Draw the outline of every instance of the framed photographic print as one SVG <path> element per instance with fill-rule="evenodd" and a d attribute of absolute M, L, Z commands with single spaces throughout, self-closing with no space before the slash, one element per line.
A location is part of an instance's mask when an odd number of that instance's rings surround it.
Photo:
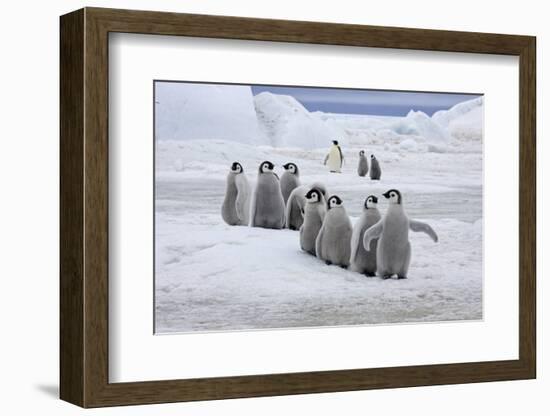
<path fill-rule="evenodd" d="M 524 379 L 536 376 L 535 171 L 535 37 L 90 8 L 61 16 L 61 399 L 86 407 L 92 407 Z"/>

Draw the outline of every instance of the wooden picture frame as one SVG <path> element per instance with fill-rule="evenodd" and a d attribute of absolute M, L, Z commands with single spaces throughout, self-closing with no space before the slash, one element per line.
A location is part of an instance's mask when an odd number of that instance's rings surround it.
<path fill-rule="evenodd" d="M 62 399 L 83 407 L 92 407 L 329 392 L 536 378 L 536 150 L 535 146 L 536 110 L 536 41 L 534 37 L 524 36 L 337 24 L 92 8 L 86 8 L 62 16 L 60 20 L 60 65 L 61 69 L 60 112 L 61 167 L 60 232 L 60 395 Z M 506 55 L 518 56 L 520 69 L 519 114 L 520 195 L 519 310 L 519 359 L 515 360 L 348 370 L 124 383 L 110 383 L 108 377 L 108 171 L 108 36 L 110 32 L 305 43 Z"/>

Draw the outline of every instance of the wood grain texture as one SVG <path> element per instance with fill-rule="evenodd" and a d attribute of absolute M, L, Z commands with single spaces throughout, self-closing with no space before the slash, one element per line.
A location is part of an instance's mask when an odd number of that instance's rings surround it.
<path fill-rule="evenodd" d="M 85 190 L 84 203 L 85 219 L 84 223 L 85 243 L 84 271 L 85 275 L 84 286 L 86 295 L 84 309 L 86 318 L 84 323 L 86 337 L 85 354 L 86 371 L 84 381 L 85 407 L 96 401 L 108 379 L 108 225 L 108 32 L 99 27 L 101 23 L 85 11 L 85 41 L 86 49 L 84 53 L 86 65 L 84 69 L 85 89 L 85 114 L 84 143 L 85 174 L 84 178 Z"/>
<path fill-rule="evenodd" d="M 61 398 L 81 406 L 89 407 L 296 394 L 534 378 L 536 374 L 535 289 L 536 200 L 535 181 L 535 106 L 535 37 L 380 27 L 137 11 L 88 8 L 61 17 Z M 109 383 L 108 378 L 108 115 L 108 32 L 114 32 L 356 46 L 515 55 L 520 58 L 520 233 L 520 268 L 519 272 L 520 314 L 519 360 L 334 371 L 126 383 Z"/>
<path fill-rule="evenodd" d="M 519 295 L 520 315 L 519 319 L 520 359 L 529 370 L 532 378 L 536 378 L 536 41 L 534 37 L 523 50 L 520 55 L 520 101 L 519 105 L 520 123 L 519 135 L 520 139 L 519 147 L 520 165 L 519 206 L 520 218 L 519 225 L 520 235 L 519 278 L 520 286 Z"/>
<path fill-rule="evenodd" d="M 83 207 L 84 185 L 83 181 L 84 163 L 83 153 L 84 121 L 84 11 L 78 11 L 61 19 L 60 26 L 60 244 L 60 398 L 79 405 L 84 405 L 83 379 L 85 372 L 83 356 L 84 344 L 84 321 L 83 306 L 84 302 L 83 273 L 84 238 L 83 219 L 84 214 Z"/>
<path fill-rule="evenodd" d="M 113 32 L 135 33 L 215 38 L 237 39 L 353 46 L 462 52 L 518 55 L 529 42 L 530 37 L 525 36 L 434 30 L 342 24 L 265 19 L 143 11 L 135 11 L 94 8 L 86 8 L 87 12 L 103 24 L 106 30 Z"/>

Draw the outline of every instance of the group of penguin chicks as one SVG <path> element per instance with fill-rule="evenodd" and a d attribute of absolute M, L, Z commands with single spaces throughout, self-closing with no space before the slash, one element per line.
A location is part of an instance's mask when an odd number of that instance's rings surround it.
<path fill-rule="evenodd" d="M 426 233 L 434 242 L 438 242 L 438 236 L 428 224 L 408 218 L 403 208 L 401 192 L 393 188 L 382 194 L 390 202 L 384 218 L 377 207 L 378 197 L 371 194 L 365 199 L 361 216 L 353 227 L 340 197 L 336 195 L 328 196 L 326 187 L 320 183 L 314 183 L 309 186 L 301 185 L 298 167 L 294 162 L 283 165 L 285 171 L 280 179 L 274 171 L 274 164 L 265 160 L 259 166 L 257 183 L 252 196 L 248 181 L 239 162 L 234 162 L 228 174 L 226 192 L 221 211 L 224 221 L 230 225 L 248 225 L 261 228 L 299 230 L 301 249 L 321 259 L 328 265 L 336 265 L 371 277 L 377 275 L 386 280 L 395 275 L 400 279 L 406 278 L 411 258 L 411 250 L 408 234 L 409 230 Z M 364 156 L 363 150 L 360 156 Z"/>
<path fill-rule="evenodd" d="M 380 180 L 381 176 L 381 170 L 379 162 L 373 153 L 370 157 L 371 161 L 370 171 L 369 168 L 369 163 L 365 155 L 365 151 L 361 150 L 359 153 L 359 160 L 357 172 L 360 177 L 365 177 L 369 172 L 369 175 L 372 180 Z M 324 160 L 323 165 L 328 166 L 331 173 L 340 173 L 344 162 L 344 156 L 338 141 L 333 139 L 332 145 Z"/>
<path fill-rule="evenodd" d="M 369 164 L 365 154 L 364 150 L 359 151 L 359 161 L 357 171 L 359 176 L 362 177 L 366 176 L 369 171 Z M 381 176 L 381 169 L 378 161 L 375 156 L 371 153 L 371 160 L 370 175 L 369 175 L 372 180 L 380 180 Z"/>

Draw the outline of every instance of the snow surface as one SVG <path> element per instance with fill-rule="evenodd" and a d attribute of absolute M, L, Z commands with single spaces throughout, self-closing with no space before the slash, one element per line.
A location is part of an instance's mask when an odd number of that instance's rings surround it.
<path fill-rule="evenodd" d="M 346 160 L 342 174 L 332 174 L 321 164 L 329 145 L 318 149 L 306 143 L 303 148 L 288 146 L 284 140 L 274 145 L 257 146 L 228 140 L 157 140 L 156 145 L 156 164 L 155 317 L 157 333 L 255 329 L 482 319 L 482 143 L 481 104 L 466 111 L 449 111 L 427 120 L 411 114 L 403 118 L 314 113 L 315 118 L 341 129 L 347 143 L 343 148 Z M 281 175 L 283 163 L 294 162 L 300 167 L 302 183 L 324 182 L 330 194 L 339 194 L 353 223 L 359 217 L 364 199 L 370 194 L 379 195 L 392 187 L 403 192 L 405 208 L 410 217 L 428 222 L 440 236 L 438 244 L 422 233 L 410 233 L 412 256 L 409 278 L 405 280 L 384 280 L 371 278 L 324 263 L 300 250 L 298 232 L 225 225 L 220 214 L 228 168 L 233 161 L 240 161 L 253 187 L 258 165 L 264 160 L 272 161 Z M 357 176 L 358 151 L 363 149 L 376 155 L 382 167 L 382 180 L 375 181 Z M 463 129 L 457 134 L 448 127 L 461 125 Z M 381 198 L 379 206 L 383 215 L 387 203 Z M 472 134 L 461 134 L 468 125 Z"/>

